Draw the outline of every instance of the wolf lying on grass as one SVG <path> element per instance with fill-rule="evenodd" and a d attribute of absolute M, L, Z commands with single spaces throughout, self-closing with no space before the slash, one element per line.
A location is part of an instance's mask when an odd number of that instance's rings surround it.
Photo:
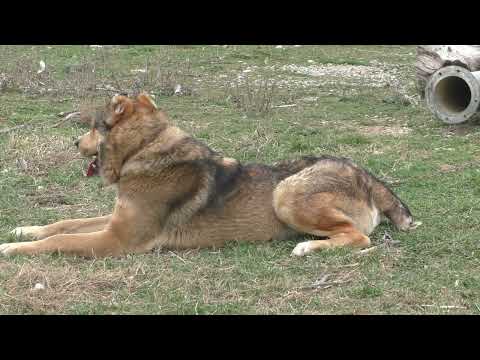
<path fill-rule="evenodd" d="M 67 220 L 44 226 L 17 227 L 12 233 L 30 237 L 38 241 L 6 243 L 0 245 L 0 253 L 6 255 L 58 252 L 89 257 L 119 256 L 128 253 L 143 253 L 158 247 L 172 249 L 219 247 L 227 241 L 266 241 L 308 234 L 328 238 L 302 242 L 293 249 L 293 255 L 301 256 L 317 250 L 341 246 L 366 247 L 370 244 L 369 235 L 379 223 L 382 215 L 388 217 L 399 230 L 408 230 L 416 227 L 408 207 L 384 184 L 368 172 L 347 159 L 328 156 L 311 156 L 270 166 L 258 164 L 242 164 L 232 158 L 225 158 L 174 125 L 146 94 L 133 98 L 116 95 L 93 117 L 91 130 L 76 142 L 82 155 L 95 158 L 89 169 L 90 175 L 98 168 L 106 184 L 116 186 L 117 200 L 111 215 L 94 218 Z"/>

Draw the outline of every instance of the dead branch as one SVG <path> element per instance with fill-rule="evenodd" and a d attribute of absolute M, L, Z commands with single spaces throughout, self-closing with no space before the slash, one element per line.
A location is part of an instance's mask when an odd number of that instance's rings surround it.
<path fill-rule="evenodd" d="M 187 261 L 177 254 L 175 252 L 169 251 L 170 254 L 176 257 L 182 261 L 183 263 L 187 263 Z"/>
<path fill-rule="evenodd" d="M 467 309 L 467 308 L 463 306 L 449 305 L 441 305 L 441 306 L 433 304 L 422 304 L 421 307 L 434 307 L 442 309 Z"/>
<path fill-rule="evenodd" d="M 360 263 L 351 263 L 353 264 L 348 264 L 335 266 L 338 268 L 351 267 L 355 267 L 360 265 Z"/>
<path fill-rule="evenodd" d="M 328 280 L 331 276 L 331 274 L 329 274 L 325 273 L 321 275 L 320 279 L 314 281 L 311 285 L 298 288 L 297 289 L 302 291 L 309 290 L 315 290 L 326 289 L 331 287 L 335 285 L 338 285 L 346 283 L 351 281 L 352 279 L 346 277 L 356 270 L 353 270 L 344 275 L 341 279 L 329 281 Z"/>
<path fill-rule="evenodd" d="M 361 255 L 365 254 L 370 253 L 377 250 L 379 247 L 384 246 L 384 244 L 380 244 L 382 245 L 379 245 L 368 248 L 355 252 L 356 255 Z"/>
<path fill-rule="evenodd" d="M 382 238 L 382 242 L 381 244 L 364 249 L 355 252 L 356 255 L 362 255 L 370 253 L 377 250 L 382 247 L 386 247 L 389 248 L 396 245 L 400 243 L 400 241 L 396 240 L 394 240 L 390 234 L 386 231 L 385 232 Z"/>
<path fill-rule="evenodd" d="M 67 114 L 61 121 L 53 125 L 52 128 L 54 128 L 58 127 L 66 122 L 68 122 L 67 121 L 80 116 L 81 114 L 81 112 L 75 111 L 77 112 L 73 112 L 67 113 Z M 66 114 L 64 113 L 59 113 L 62 114 Z"/>
<path fill-rule="evenodd" d="M 31 126 L 31 124 L 21 124 L 23 125 L 19 125 L 4 129 L 2 129 L 0 130 L 0 134 L 8 133 L 8 132 L 16 130 L 20 128 L 27 127 L 27 126 Z"/>

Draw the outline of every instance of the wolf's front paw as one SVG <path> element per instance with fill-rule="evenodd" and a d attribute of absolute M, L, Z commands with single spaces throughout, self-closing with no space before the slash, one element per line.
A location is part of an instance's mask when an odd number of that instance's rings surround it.
<path fill-rule="evenodd" d="M 29 237 L 35 239 L 41 239 L 43 236 L 42 226 L 26 226 L 22 227 L 17 227 L 9 233 L 17 237 Z"/>
<path fill-rule="evenodd" d="M 19 253 L 21 248 L 24 246 L 25 242 L 20 242 L 18 243 L 6 243 L 0 244 L 0 255 L 9 256 Z"/>

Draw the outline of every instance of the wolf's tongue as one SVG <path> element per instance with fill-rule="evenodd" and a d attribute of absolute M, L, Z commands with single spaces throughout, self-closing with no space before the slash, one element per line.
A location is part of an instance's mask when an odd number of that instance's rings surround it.
<path fill-rule="evenodd" d="M 88 167 L 87 169 L 86 176 L 89 177 L 94 176 L 96 174 L 97 170 L 97 158 L 94 159 L 94 160 L 90 162 Z"/>

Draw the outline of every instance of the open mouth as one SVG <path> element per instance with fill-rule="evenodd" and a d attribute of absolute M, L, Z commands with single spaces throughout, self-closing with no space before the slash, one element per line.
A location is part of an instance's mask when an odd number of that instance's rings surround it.
<path fill-rule="evenodd" d="M 86 172 L 86 176 L 89 177 L 99 175 L 99 168 L 98 157 L 96 156 L 95 155 L 93 159 L 89 164 Z"/>

